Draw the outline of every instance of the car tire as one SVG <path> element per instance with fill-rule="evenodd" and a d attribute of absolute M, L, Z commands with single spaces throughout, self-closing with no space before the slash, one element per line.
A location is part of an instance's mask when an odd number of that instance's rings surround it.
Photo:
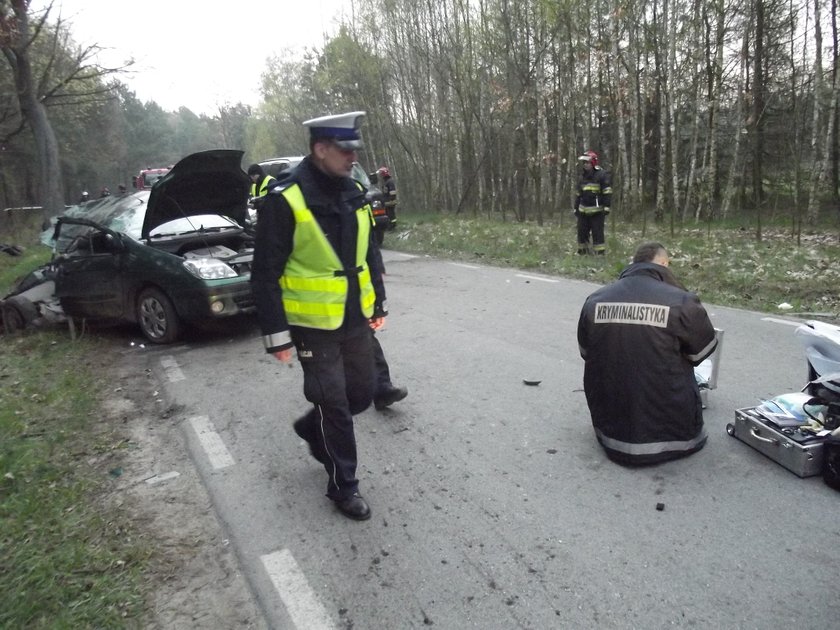
<path fill-rule="evenodd" d="M 27 328 L 38 316 L 38 310 L 34 303 L 22 296 L 17 295 L 9 298 L 0 303 L 0 314 L 2 317 L 2 331 L 8 334 Z"/>
<path fill-rule="evenodd" d="M 179 317 L 170 299 L 158 288 L 152 287 L 143 290 L 140 294 L 137 301 L 137 320 L 145 337 L 151 342 L 157 344 L 167 344 L 175 342 L 180 333 L 181 325 Z"/>

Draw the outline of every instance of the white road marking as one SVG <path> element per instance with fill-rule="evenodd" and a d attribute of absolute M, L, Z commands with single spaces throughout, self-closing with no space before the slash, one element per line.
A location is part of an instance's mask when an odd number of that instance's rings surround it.
<path fill-rule="evenodd" d="M 560 281 L 557 279 L 549 278 L 529 275 L 523 274 L 516 274 L 516 277 L 527 279 L 540 281 L 553 283 L 557 283 Z"/>
<path fill-rule="evenodd" d="M 288 549 L 261 556 L 261 560 L 273 584 L 285 606 L 296 627 L 300 629 L 313 630 L 333 630 L 335 626 L 324 608 L 309 585 L 304 574 Z"/>
<path fill-rule="evenodd" d="M 193 429 L 213 468 L 218 469 L 233 465 L 235 462 L 210 420 L 207 416 L 196 416 L 189 419 L 189 422 Z"/>
<path fill-rule="evenodd" d="M 383 252 L 387 251 L 390 257 L 391 255 L 398 256 L 402 258 L 409 259 L 417 258 L 419 256 L 415 255 L 407 254 L 399 252 L 389 251 L 391 250 L 383 250 Z"/>
<path fill-rule="evenodd" d="M 470 269 L 479 269 L 482 268 L 478 266 L 461 263 L 448 263 L 454 266 Z"/>
<path fill-rule="evenodd" d="M 172 383 L 181 381 L 186 379 L 175 358 L 170 355 L 166 355 L 161 358 L 160 362 L 163 368 L 167 378 Z"/>
<path fill-rule="evenodd" d="M 145 480 L 145 483 L 152 485 L 159 483 L 178 477 L 180 473 L 176 471 L 172 471 L 165 473 L 151 477 Z"/>
<path fill-rule="evenodd" d="M 788 325 L 793 326 L 799 326 L 803 322 L 792 321 L 788 320 L 784 320 L 770 317 L 765 317 L 761 320 L 776 323 Z"/>

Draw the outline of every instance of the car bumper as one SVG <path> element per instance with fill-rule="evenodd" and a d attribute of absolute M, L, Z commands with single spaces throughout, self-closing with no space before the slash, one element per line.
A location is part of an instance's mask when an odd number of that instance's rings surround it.
<path fill-rule="evenodd" d="M 176 308 L 183 319 L 188 320 L 197 320 L 216 319 L 254 312 L 256 309 L 249 280 L 244 282 L 240 277 L 233 281 L 225 279 L 207 281 L 204 287 L 182 294 L 177 299 Z"/>

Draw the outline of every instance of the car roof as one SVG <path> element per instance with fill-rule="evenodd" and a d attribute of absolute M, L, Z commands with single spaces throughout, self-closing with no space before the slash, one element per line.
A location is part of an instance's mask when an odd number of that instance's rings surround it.
<path fill-rule="evenodd" d="M 296 167 L 304 158 L 304 156 L 289 156 L 287 157 L 275 157 L 264 160 L 257 163 L 264 169 L 265 173 L 276 178 L 281 174 Z"/>

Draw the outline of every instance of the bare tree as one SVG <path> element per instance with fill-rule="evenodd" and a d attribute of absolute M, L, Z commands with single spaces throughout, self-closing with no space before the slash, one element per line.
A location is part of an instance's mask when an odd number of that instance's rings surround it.
<path fill-rule="evenodd" d="M 814 41 L 815 55 L 813 73 L 813 114 L 811 140 L 811 174 L 808 194 L 809 200 L 807 212 L 807 222 L 813 226 L 817 221 L 819 212 L 820 184 L 825 180 L 825 166 L 822 139 L 825 135 L 825 131 L 822 127 L 822 122 L 825 118 L 823 110 L 822 26 L 821 21 L 820 0 L 813 0 L 814 20 Z"/>
<path fill-rule="evenodd" d="M 58 144 L 44 105 L 39 98 L 29 52 L 34 38 L 44 26 L 49 10 L 45 11 L 40 19 L 31 30 L 28 12 L 29 0 L 3 0 L 0 4 L 0 47 L 13 72 L 18 102 L 22 119 L 31 127 L 36 143 L 37 153 L 41 167 L 41 189 L 44 223 L 48 226 L 49 218 L 62 210 L 64 206 Z"/>
<path fill-rule="evenodd" d="M 30 16 L 30 0 L 0 0 L 0 49 L 11 71 L 15 88 L 14 110 L 5 113 L 6 137 L 14 136 L 27 128 L 32 131 L 40 170 L 40 194 L 45 223 L 64 208 L 62 176 L 58 142 L 47 110 L 47 106 L 77 108 L 94 103 L 101 103 L 112 98 L 112 86 L 104 83 L 103 78 L 126 69 L 132 62 L 116 68 L 104 68 L 92 62 L 100 48 L 96 45 L 81 47 L 73 46 L 61 17 L 53 24 L 48 22 L 53 7 L 51 2 L 36 17 Z"/>

